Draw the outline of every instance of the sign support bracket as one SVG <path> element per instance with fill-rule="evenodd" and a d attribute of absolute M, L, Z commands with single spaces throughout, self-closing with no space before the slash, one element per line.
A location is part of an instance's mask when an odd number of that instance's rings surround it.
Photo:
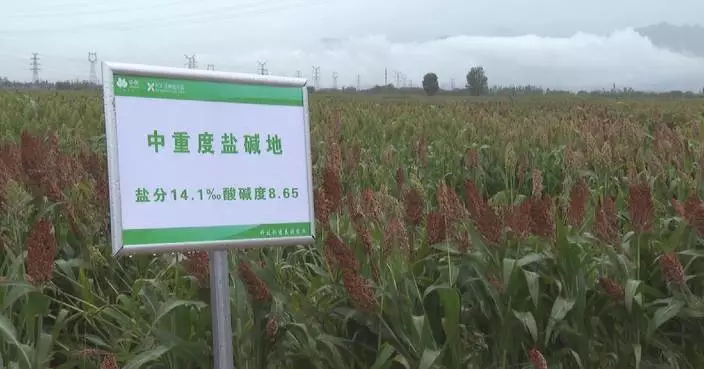
<path fill-rule="evenodd" d="M 231 316 L 230 297 L 230 279 L 228 258 L 228 254 L 227 250 L 217 250 L 209 252 L 210 280 L 212 332 L 213 369 L 235 369 L 233 357 Z"/>

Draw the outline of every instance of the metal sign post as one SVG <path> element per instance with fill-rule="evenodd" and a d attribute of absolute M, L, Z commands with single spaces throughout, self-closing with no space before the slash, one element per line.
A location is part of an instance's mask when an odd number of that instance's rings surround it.
<path fill-rule="evenodd" d="M 228 263 L 228 255 L 227 251 L 220 250 L 209 252 L 210 279 L 212 322 L 214 369 L 234 369 L 232 340 L 231 314 L 229 300 L 230 293 L 229 288 L 230 277 Z"/>
<path fill-rule="evenodd" d="M 191 251 L 209 251 L 214 369 L 234 369 L 233 359 L 228 256 L 226 249 L 313 244 L 315 230 L 306 79 L 103 62 L 103 84 L 110 198 L 111 232 L 113 255 Z"/>

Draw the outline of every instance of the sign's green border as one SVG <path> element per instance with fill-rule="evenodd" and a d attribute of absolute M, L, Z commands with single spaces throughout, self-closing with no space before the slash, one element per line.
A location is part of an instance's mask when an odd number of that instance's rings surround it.
<path fill-rule="evenodd" d="M 201 242 L 216 242 L 258 239 L 263 240 L 272 238 L 312 236 L 311 223 L 288 223 L 248 225 L 201 227 L 167 228 L 159 229 L 127 229 L 122 231 L 123 243 L 125 247 L 137 245 Z"/>
<path fill-rule="evenodd" d="M 304 106 L 303 87 L 278 86 L 212 81 L 206 81 L 157 77 L 149 77 L 125 74 L 114 74 L 112 83 L 115 96 L 127 96 L 132 97 L 221 102 L 292 106 Z"/>

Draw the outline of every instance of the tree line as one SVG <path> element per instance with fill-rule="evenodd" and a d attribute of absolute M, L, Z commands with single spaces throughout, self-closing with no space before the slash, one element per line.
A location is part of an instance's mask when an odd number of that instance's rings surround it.
<path fill-rule="evenodd" d="M 489 90 L 488 79 L 482 66 L 475 66 L 477 67 L 472 67 L 466 76 L 466 89 L 471 96 L 479 96 L 488 94 Z M 422 81 L 422 85 L 424 90 L 428 96 L 433 96 L 440 90 L 437 73 L 430 72 L 425 74 Z"/>
<path fill-rule="evenodd" d="M 423 78 L 421 87 L 404 87 L 391 84 L 385 85 L 379 85 L 363 90 L 359 90 L 351 86 L 338 89 L 321 89 L 315 90 L 312 86 L 308 87 L 309 92 L 334 93 L 393 94 L 399 93 L 404 94 L 425 94 L 429 96 L 439 95 L 502 96 L 549 95 L 573 95 L 596 96 L 629 97 L 662 97 L 683 98 L 700 97 L 704 94 L 704 90 L 697 92 L 676 90 L 661 92 L 638 91 L 627 87 L 617 89 L 615 85 L 610 89 L 588 91 L 584 90 L 575 92 L 571 91 L 545 88 L 533 85 L 515 86 L 503 86 L 497 85 L 489 86 L 486 72 L 482 66 L 471 67 L 466 76 L 466 82 L 463 87 L 450 90 L 440 90 L 437 74 L 432 72 L 426 73 Z M 101 86 L 87 81 L 73 80 L 50 82 L 45 80 L 36 82 L 23 82 L 13 81 L 5 77 L 0 77 L 0 89 L 11 89 L 26 90 L 33 89 L 56 90 L 100 90 Z"/>
<path fill-rule="evenodd" d="M 470 69 L 466 76 L 466 81 L 465 88 L 457 91 L 462 94 L 468 94 L 472 96 L 495 95 L 575 95 L 610 96 L 655 96 L 684 97 L 699 97 L 704 94 L 704 87 L 700 92 L 682 91 L 676 90 L 664 92 L 655 92 L 637 91 L 628 87 L 620 88 L 616 88 L 615 84 L 610 90 L 595 90 L 589 91 L 583 90 L 575 93 L 570 91 L 550 89 L 532 85 L 520 86 L 495 86 L 489 87 L 485 69 L 481 66 L 475 66 Z M 422 83 L 422 88 L 427 96 L 433 96 L 439 93 L 440 89 L 437 74 L 433 72 L 429 72 L 424 75 Z"/>

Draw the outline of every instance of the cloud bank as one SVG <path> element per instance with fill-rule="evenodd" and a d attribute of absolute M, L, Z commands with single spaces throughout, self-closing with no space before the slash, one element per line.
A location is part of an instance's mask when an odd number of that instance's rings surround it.
<path fill-rule="evenodd" d="M 537 85 L 545 87 L 574 90 L 585 89 L 610 89 L 614 83 L 619 88 L 626 87 L 648 90 L 670 90 L 675 89 L 700 91 L 704 86 L 704 58 L 692 57 L 657 48 L 646 38 L 631 29 L 624 29 L 605 36 L 581 33 L 564 38 L 529 35 L 512 37 L 456 36 L 441 39 L 409 43 L 396 43 L 383 36 L 356 37 L 343 40 L 327 40 L 297 48 L 262 50 L 250 53 L 229 55 L 209 54 L 208 59 L 236 60 L 238 65 L 252 65 L 257 60 L 266 60 L 271 73 L 290 74 L 299 69 L 309 79 L 312 65 L 320 65 L 320 85 L 331 86 L 333 71 L 339 74 L 338 85 L 355 85 L 358 73 L 363 85 L 383 84 L 384 68 L 404 74 L 417 85 L 421 80 L 424 73 L 433 71 L 438 74 L 442 84 L 449 84 L 451 78 L 456 79 L 457 87 L 461 84 L 470 67 L 481 64 L 485 69 L 491 85 Z M 396 80 L 391 72 L 388 77 L 390 83 Z"/>
<path fill-rule="evenodd" d="M 253 73 L 257 71 L 257 61 L 266 60 L 270 74 L 293 75 L 298 70 L 311 80 L 313 65 L 320 66 L 320 86 L 332 87 L 332 72 L 338 73 L 338 86 L 355 86 L 359 75 L 362 87 L 384 84 L 384 69 L 388 68 L 388 83 L 395 83 L 395 72 L 402 73 L 417 86 L 426 72 L 437 72 L 442 86 L 447 87 L 454 77 L 456 86 L 460 87 L 469 68 L 478 64 L 485 68 L 490 85 L 536 85 L 548 88 L 576 90 L 609 89 L 615 84 L 617 88 L 629 87 L 641 90 L 683 90 L 700 91 L 704 86 L 704 58 L 693 57 L 657 48 L 646 38 L 631 29 L 624 29 L 605 35 L 578 33 L 570 37 L 545 37 L 529 35 L 511 37 L 457 36 L 414 42 L 397 42 L 385 36 L 362 36 L 301 42 L 302 35 L 284 35 L 270 42 L 236 39 L 226 42 L 211 42 L 201 39 L 185 46 L 163 43 L 153 38 L 134 40 L 122 47 L 116 44 L 109 49 L 96 50 L 100 58 L 105 60 L 174 66 L 181 67 L 185 61 L 181 49 L 196 54 L 201 68 L 212 63 L 219 70 Z M 67 56 L 44 54 L 44 71 L 41 77 L 49 79 L 87 78 L 88 70 L 87 62 L 84 57 L 72 59 Z M 27 58 L 1 59 L 12 77 L 26 80 L 30 75 L 27 71 Z"/>

